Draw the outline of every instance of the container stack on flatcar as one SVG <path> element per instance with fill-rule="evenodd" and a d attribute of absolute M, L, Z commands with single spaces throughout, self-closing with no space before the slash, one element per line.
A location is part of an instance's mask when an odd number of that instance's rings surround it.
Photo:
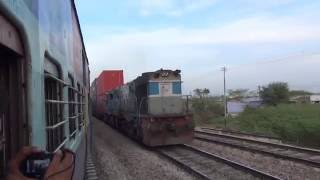
<path fill-rule="evenodd" d="M 123 85 L 124 84 L 123 71 L 121 70 L 104 70 L 93 82 L 90 87 L 91 97 L 92 103 L 93 115 L 101 119 L 102 119 L 104 114 L 106 111 L 106 105 L 105 107 L 106 101 L 106 93 L 107 93 L 114 89 Z"/>
<path fill-rule="evenodd" d="M 0 126 L 0 180 L 6 175 L 9 161 L 22 146 L 35 146 L 48 151 L 53 152 L 63 148 L 68 148 L 76 153 L 74 179 L 83 179 L 86 153 L 87 135 L 90 128 L 88 107 L 89 91 L 89 66 L 74 0 L 0 0 Z"/>
<path fill-rule="evenodd" d="M 191 114 L 187 110 L 187 106 L 182 96 L 181 87 L 181 79 L 180 70 L 164 70 L 162 69 L 157 71 L 144 73 L 136 79 L 112 91 L 107 94 L 106 109 L 104 120 L 106 122 L 112 126 L 123 131 L 131 137 L 135 138 L 148 146 L 158 146 L 176 144 L 181 144 L 189 142 L 193 139 L 194 122 Z"/>

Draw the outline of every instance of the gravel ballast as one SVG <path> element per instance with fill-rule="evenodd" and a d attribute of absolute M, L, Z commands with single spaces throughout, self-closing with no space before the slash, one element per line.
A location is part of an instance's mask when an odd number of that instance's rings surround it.
<path fill-rule="evenodd" d="M 93 118 L 93 138 L 94 157 L 98 175 L 100 180 L 109 179 L 116 180 L 147 179 L 145 180 L 156 179 L 173 179 L 171 180 L 180 179 L 188 180 L 191 179 L 196 179 L 194 176 L 181 169 L 171 162 L 157 153 L 146 148 L 126 137 L 99 120 Z"/>
<path fill-rule="evenodd" d="M 241 163 L 254 168 L 285 179 L 289 179 L 296 180 L 307 179 L 314 180 L 319 179 L 320 168 L 318 168 L 307 166 L 303 164 L 291 161 L 273 157 L 268 155 L 264 155 L 259 153 L 254 153 L 236 148 L 226 146 L 214 143 L 210 143 L 202 141 L 194 140 L 190 145 L 201 149 L 208 152 L 222 156 L 225 158 L 230 159 L 239 163 Z"/>

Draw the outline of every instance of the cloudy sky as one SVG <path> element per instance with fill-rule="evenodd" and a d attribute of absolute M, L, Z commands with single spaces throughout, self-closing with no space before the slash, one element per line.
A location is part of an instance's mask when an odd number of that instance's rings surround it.
<path fill-rule="evenodd" d="M 126 82 L 132 80 L 143 72 L 156 70 L 161 68 L 178 69 L 182 70 L 184 85 L 184 93 L 189 93 L 196 88 L 209 88 L 214 95 L 222 92 L 223 74 L 220 70 L 222 66 L 227 66 L 227 89 L 243 88 L 256 89 L 258 85 L 264 85 L 270 82 L 279 81 L 287 81 L 292 89 L 304 89 L 320 93 L 320 1 L 312 0 L 209 0 L 77 0 L 77 6 L 90 63 L 91 73 L 91 79 L 96 78 L 103 69 L 124 69 Z"/>

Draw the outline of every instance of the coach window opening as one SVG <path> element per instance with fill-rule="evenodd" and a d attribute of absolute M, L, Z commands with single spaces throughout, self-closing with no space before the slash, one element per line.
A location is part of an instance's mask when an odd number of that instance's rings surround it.
<path fill-rule="evenodd" d="M 69 128 L 69 137 L 74 140 L 77 132 L 77 123 L 78 115 L 76 109 L 76 105 L 78 105 L 78 104 L 75 100 L 76 93 L 77 89 L 74 86 L 74 80 L 73 78 L 69 73 L 68 78 L 68 108 L 69 116 L 68 114 Z"/>
<path fill-rule="evenodd" d="M 23 146 L 28 144 L 29 139 L 27 126 L 26 103 L 25 66 L 25 60 L 23 44 L 20 37 L 20 34 L 15 27 L 10 21 L 0 14 L 0 86 L 0 101 L 1 99 L 0 108 L 0 180 L 5 176 L 8 160 Z"/>
<path fill-rule="evenodd" d="M 61 71 L 58 65 L 47 55 L 45 58 L 44 65 L 45 70 L 44 73 L 44 80 L 45 102 L 45 108 L 46 126 L 47 150 L 50 152 L 54 152 L 58 150 L 64 146 L 67 141 L 67 138 L 65 134 L 65 125 L 68 121 L 64 119 L 64 110 L 65 102 L 63 99 L 63 90 L 67 83 L 63 81 L 61 77 L 62 75 Z"/>
<path fill-rule="evenodd" d="M 78 82 L 77 84 L 77 90 L 76 94 L 77 98 L 77 106 L 78 112 L 77 116 L 78 122 L 78 127 L 79 131 L 81 131 L 83 124 L 84 110 L 83 112 L 84 102 L 84 96 L 83 89 L 82 89 L 80 84 Z"/>

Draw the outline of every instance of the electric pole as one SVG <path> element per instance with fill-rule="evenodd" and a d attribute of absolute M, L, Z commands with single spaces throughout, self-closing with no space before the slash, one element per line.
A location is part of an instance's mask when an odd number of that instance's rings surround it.
<path fill-rule="evenodd" d="M 227 111 L 227 103 L 226 88 L 226 69 L 227 71 L 226 67 L 222 67 L 222 70 L 224 74 L 224 109 L 225 123 L 225 127 L 226 129 L 226 125 Z"/>

